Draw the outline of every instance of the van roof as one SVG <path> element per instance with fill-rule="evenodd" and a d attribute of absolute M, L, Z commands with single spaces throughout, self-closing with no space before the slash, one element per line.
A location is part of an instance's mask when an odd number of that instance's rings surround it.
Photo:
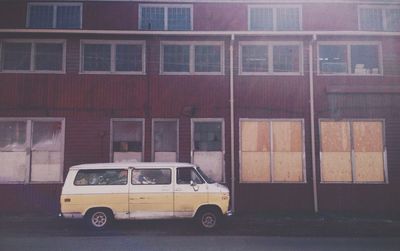
<path fill-rule="evenodd" d="M 194 166 L 194 164 L 187 163 L 173 162 L 118 162 L 116 163 L 102 163 L 84 164 L 76 165 L 69 168 L 72 169 L 98 169 L 119 168 L 126 168 L 131 167 L 150 168 L 171 167 L 181 167 Z"/>

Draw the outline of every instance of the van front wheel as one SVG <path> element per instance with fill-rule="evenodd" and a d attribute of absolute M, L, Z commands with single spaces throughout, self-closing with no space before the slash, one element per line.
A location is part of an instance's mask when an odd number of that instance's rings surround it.
<path fill-rule="evenodd" d="M 215 210 L 210 209 L 208 210 L 202 210 L 198 215 L 198 222 L 203 229 L 215 229 L 217 226 L 218 221 L 219 223 L 219 215 L 217 211 Z"/>
<path fill-rule="evenodd" d="M 106 228 L 111 222 L 112 221 L 112 217 L 109 211 L 104 209 L 93 209 L 87 214 L 86 219 L 88 225 L 94 229 L 98 229 L 98 230 Z"/>

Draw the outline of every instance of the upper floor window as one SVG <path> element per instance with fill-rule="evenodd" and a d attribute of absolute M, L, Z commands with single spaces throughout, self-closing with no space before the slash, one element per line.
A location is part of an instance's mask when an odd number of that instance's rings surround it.
<path fill-rule="evenodd" d="M 286 31 L 301 30 L 301 6 L 277 6 L 273 5 L 267 6 L 249 6 L 248 11 L 249 30 L 257 31 Z"/>
<path fill-rule="evenodd" d="M 192 30 L 192 5 L 161 5 L 147 4 L 143 4 L 139 6 L 139 21 L 140 29 L 143 30 Z"/>
<path fill-rule="evenodd" d="M 8 72 L 65 72 L 65 40 L 36 40 L 32 41 L 28 40 L 6 40 L 2 43 L 1 56 L 1 71 Z"/>
<path fill-rule="evenodd" d="M 379 43 L 370 42 L 366 43 L 356 42 L 321 42 L 318 47 L 319 55 L 319 74 L 343 74 L 368 75 L 372 74 L 377 75 L 382 73 L 381 54 L 381 48 Z"/>
<path fill-rule="evenodd" d="M 162 54 L 161 59 L 161 73 L 172 73 L 185 74 L 189 73 L 198 74 L 223 74 L 223 42 L 162 42 L 161 49 Z"/>
<path fill-rule="evenodd" d="M 400 6 L 395 7 L 391 6 L 359 6 L 359 29 L 369 31 L 400 31 Z"/>
<path fill-rule="evenodd" d="M 78 3 L 28 3 L 27 22 L 27 28 L 47 28 L 70 29 L 80 29 L 82 24 L 82 4 Z"/>
<path fill-rule="evenodd" d="M 85 73 L 119 73 L 138 74 L 142 74 L 146 71 L 144 70 L 145 52 L 144 41 L 105 41 L 88 40 L 82 41 L 81 50 L 81 71 Z"/>
<path fill-rule="evenodd" d="M 240 63 L 240 74 L 248 75 L 281 74 L 301 74 L 302 70 L 302 45 L 298 42 L 286 42 L 269 44 L 264 42 L 241 42 L 239 47 Z"/>

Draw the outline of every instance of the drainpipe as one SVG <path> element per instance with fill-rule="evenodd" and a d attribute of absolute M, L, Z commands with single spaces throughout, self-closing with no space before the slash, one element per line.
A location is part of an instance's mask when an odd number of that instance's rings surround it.
<path fill-rule="evenodd" d="M 318 35 L 314 34 L 312 39 L 309 44 L 309 79 L 310 101 L 310 112 L 311 132 L 311 136 L 312 158 L 312 170 L 313 188 L 314 210 L 315 214 L 319 212 L 318 205 L 317 180 L 316 169 L 316 152 L 315 129 L 315 125 L 314 96 L 314 83 L 313 72 L 314 74 L 313 65 L 313 46 L 317 40 L 317 36 Z"/>
<path fill-rule="evenodd" d="M 231 137 L 230 135 L 231 141 L 231 208 L 232 214 L 235 210 L 235 161 L 234 135 L 234 76 L 233 69 L 234 71 L 233 62 L 233 57 L 234 45 L 235 35 L 231 33 L 230 47 L 230 51 L 229 49 L 230 55 L 230 127 Z"/>

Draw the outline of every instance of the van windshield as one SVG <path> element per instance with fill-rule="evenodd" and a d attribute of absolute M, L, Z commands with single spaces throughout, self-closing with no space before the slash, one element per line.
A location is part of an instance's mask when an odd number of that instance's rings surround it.
<path fill-rule="evenodd" d="M 200 167 L 197 166 L 196 168 L 197 170 L 200 174 L 206 181 L 206 182 L 210 184 L 215 183 L 215 181 L 209 177 L 202 171 Z"/>

